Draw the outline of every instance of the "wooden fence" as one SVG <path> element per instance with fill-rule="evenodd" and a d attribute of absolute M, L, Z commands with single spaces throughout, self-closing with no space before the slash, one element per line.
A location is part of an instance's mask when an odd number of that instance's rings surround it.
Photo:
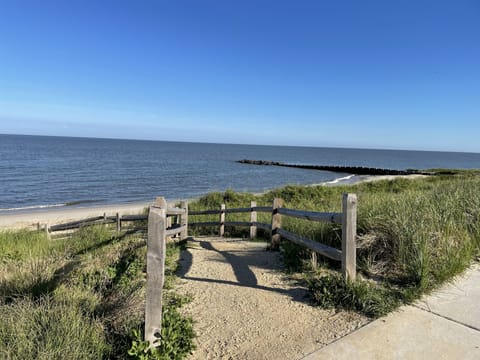
<path fill-rule="evenodd" d="M 356 276 L 356 247 L 355 243 L 356 229 L 357 198 L 355 194 L 344 194 L 342 201 L 342 212 L 319 212 L 291 209 L 282 207 L 283 201 L 278 198 L 274 199 L 272 207 L 257 207 L 256 202 L 252 201 L 249 208 L 237 208 L 227 209 L 223 203 L 219 209 L 199 211 L 190 211 L 188 215 L 219 215 L 219 221 L 209 222 L 194 222 L 189 224 L 190 227 L 207 226 L 217 226 L 219 229 L 219 235 L 224 236 L 225 230 L 225 226 L 240 227 L 250 227 L 250 239 L 256 238 L 257 227 L 271 232 L 271 240 L 270 247 L 273 251 L 278 249 L 282 238 L 309 249 L 315 254 L 319 254 L 342 263 L 342 274 L 346 279 L 355 280 Z M 338 224 L 342 226 L 342 246 L 341 250 L 334 248 L 300 236 L 286 230 L 282 229 L 282 216 L 293 217 L 318 222 L 334 224 Z M 225 221 L 225 215 L 231 213 L 250 213 L 250 222 L 243 222 Z M 270 224 L 257 222 L 257 212 L 264 212 L 272 214 Z"/>
<path fill-rule="evenodd" d="M 250 207 L 227 209 L 224 203 L 218 209 L 212 209 L 201 211 L 188 211 L 188 202 L 182 201 L 179 208 L 168 208 L 167 203 L 163 197 L 157 198 L 154 205 L 150 207 L 148 215 L 131 215 L 99 216 L 49 227 L 45 226 L 46 233 L 68 230 L 90 225 L 116 223 L 117 231 L 120 231 L 122 222 L 131 221 L 148 221 L 147 256 L 147 289 L 145 315 L 145 340 L 149 341 L 151 347 L 156 346 L 161 332 L 162 308 L 162 291 L 164 280 L 166 241 L 167 237 L 178 236 L 182 239 L 188 238 L 188 227 L 218 226 L 219 236 L 225 236 L 225 226 L 240 227 L 249 227 L 251 240 L 256 237 L 258 228 L 271 232 L 270 250 L 278 250 L 282 238 L 312 250 L 313 257 L 316 262 L 316 253 L 340 262 L 344 278 L 354 281 L 356 277 L 356 246 L 357 198 L 355 194 L 344 194 L 342 200 L 342 212 L 317 212 L 284 208 L 282 199 L 275 198 L 271 207 L 259 207 L 252 200 Z M 342 226 L 342 243 L 340 250 L 297 235 L 282 228 L 282 220 L 285 216 L 323 223 L 338 224 Z M 250 213 L 250 222 L 225 221 L 225 215 L 234 213 Z M 218 221 L 188 223 L 188 217 L 195 215 L 218 215 Z M 258 212 L 271 213 L 271 220 L 270 224 L 257 222 Z M 176 223 L 172 224 L 172 217 L 176 218 Z"/>
<path fill-rule="evenodd" d="M 44 228 L 47 234 L 64 231 L 76 229 L 87 226 L 103 224 L 111 224 L 115 223 L 117 231 L 121 231 L 123 223 L 129 222 L 142 221 L 148 221 L 148 215 L 144 214 L 136 215 L 124 215 L 120 216 L 117 212 L 115 216 L 108 216 L 105 214 L 102 216 L 92 217 L 76 221 L 50 226 L 46 223 L 43 228 Z M 42 228 L 41 224 L 37 224 L 38 229 Z"/>

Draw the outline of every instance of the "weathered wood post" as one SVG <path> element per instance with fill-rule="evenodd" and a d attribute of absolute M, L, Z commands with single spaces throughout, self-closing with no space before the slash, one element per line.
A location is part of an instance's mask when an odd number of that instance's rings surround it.
<path fill-rule="evenodd" d="M 185 229 L 181 232 L 180 237 L 181 240 L 186 239 L 188 236 L 188 202 L 186 201 L 181 201 L 180 205 L 180 209 L 181 208 L 185 210 L 184 214 L 180 215 L 180 224 L 181 226 L 185 226 Z"/>
<path fill-rule="evenodd" d="M 156 207 L 163 208 L 161 209 L 166 209 L 167 207 L 167 203 L 164 197 L 158 197 L 155 199 L 154 206 Z"/>
<path fill-rule="evenodd" d="M 357 198 L 356 194 L 350 194 L 344 193 L 342 201 L 342 214 L 343 212 L 342 221 L 342 273 L 345 279 L 348 280 L 355 281 L 356 277 L 356 237 L 357 215 Z"/>
<path fill-rule="evenodd" d="M 106 225 L 107 219 L 107 215 L 104 211 L 103 218 L 103 223 L 105 227 Z"/>
<path fill-rule="evenodd" d="M 117 211 L 116 216 L 116 230 L 118 234 L 121 230 L 121 219 L 119 214 Z"/>
<path fill-rule="evenodd" d="M 271 236 L 271 240 L 270 249 L 273 250 L 278 250 L 279 248 L 281 238 L 280 234 L 277 233 L 277 230 L 281 228 L 281 214 L 279 214 L 278 209 L 282 207 L 283 203 L 283 200 L 279 198 L 274 198 L 273 202 L 272 211 L 272 220 L 271 225 L 272 229 Z"/>
<path fill-rule="evenodd" d="M 159 208 L 167 210 L 168 206 L 168 204 L 165 198 L 163 197 L 156 197 L 154 204 L 154 206 Z M 171 224 L 171 218 L 169 218 L 167 213 L 166 212 L 166 217 L 165 222 L 166 220 L 165 227 L 168 228 Z M 170 219 L 170 223 L 169 221 Z"/>
<path fill-rule="evenodd" d="M 253 224 L 256 222 L 257 222 L 257 213 L 254 209 L 257 205 L 255 201 L 251 201 L 250 224 L 251 222 L 250 229 L 250 239 L 252 240 L 256 238 L 257 234 L 257 229 L 256 225 Z"/>
<path fill-rule="evenodd" d="M 145 340 L 149 342 L 151 348 L 159 345 L 155 342 L 159 339 L 161 333 L 162 311 L 162 290 L 164 282 L 165 255 L 166 253 L 166 209 L 153 206 L 149 207 L 148 226 L 147 253 L 147 274 L 146 295 L 145 318 Z"/>
<path fill-rule="evenodd" d="M 48 223 L 47 222 L 44 226 L 44 228 L 46 239 L 50 240 L 51 238 L 50 234 L 49 229 Z"/>
<path fill-rule="evenodd" d="M 318 260 L 317 253 L 315 251 L 311 251 L 311 261 L 312 269 L 316 270 L 318 267 Z"/>
<path fill-rule="evenodd" d="M 220 214 L 220 218 L 219 223 L 220 221 L 219 232 L 219 236 L 222 237 L 224 236 L 225 228 L 225 212 L 226 206 L 225 204 L 221 204 Z"/>

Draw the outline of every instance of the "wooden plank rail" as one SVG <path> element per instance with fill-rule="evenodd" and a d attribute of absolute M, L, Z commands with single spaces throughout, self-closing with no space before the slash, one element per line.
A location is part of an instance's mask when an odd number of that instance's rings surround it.
<path fill-rule="evenodd" d="M 73 228 L 81 226 L 86 223 L 94 222 L 99 220 L 103 220 L 105 218 L 102 216 L 95 216 L 97 217 L 92 217 L 81 220 L 69 222 L 61 224 L 55 225 L 48 227 L 49 231 L 57 231 L 65 229 L 73 229 Z"/>
<path fill-rule="evenodd" d="M 185 231 L 186 226 L 181 226 L 177 227 L 174 227 L 170 229 L 166 230 L 166 236 L 173 236 L 179 234 L 180 234 Z"/>
<path fill-rule="evenodd" d="M 253 207 L 252 210 L 258 212 L 262 212 L 271 213 L 272 211 L 272 207 L 261 207 L 255 206 L 257 207 Z"/>
<path fill-rule="evenodd" d="M 202 211 L 189 211 L 189 215 L 191 216 L 196 215 L 213 215 L 220 214 L 221 212 L 221 210 L 204 210 Z"/>
<path fill-rule="evenodd" d="M 182 208 L 168 208 L 167 211 L 167 216 L 182 215 L 186 213 L 186 209 Z"/>
<path fill-rule="evenodd" d="M 225 213 L 229 214 L 230 213 L 250 213 L 252 210 L 251 206 L 250 208 L 237 208 L 225 209 Z"/>
<path fill-rule="evenodd" d="M 252 222 L 252 225 L 258 228 L 260 228 L 264 230 L 270 231 L 272 228 L 271 229 L 271 224 L 267 224 L 258 222 Z"/>
<path fill-rule="evenodd" d="M 297 210 L 285 208 L 279 208 L 278 211 L 281 215 L 284 215 L 297 218 L 313 221 L 329 223 L 338 224 L 342 224 L 342 213 L 337 213 L 333 212 L 331 213 L 327 213 L 308 211 Z"/>
<path fill-rule="evenodd" d="M 121 217 L 121 221 L 123 222 L 130 221 L 141 221 L 148 220 L 148 215 L 147 215 L 141 214 L 143 215 L 124 215 Z"/>
<path fill-rule="evenodd" d="M 342 251 L 337 249 L 317 242 L 309 239 L 304 238 L 295 234 L 280 228 L 275 231 L 283 238 L 289 240 L 294 243 L 305 247 L 322 255 L 334 260 L 338 261 L 342 261 Z"/>
<path fill-rule="evenodd" d="M 249 227 L 252 225 L 251 222 L 239 222 L 232 221 L 228 222 L 224 222 L 225 226 L 229 226 L 236 227 L 236 226 Z"/>
<path fill-rule="evenodd" d="M 215 222 L 199 222 L 189 223 L 189 226 L 192 227 L 212 226 L 218 226 L 221 224 L 217 221 L 213 221 Z"/>

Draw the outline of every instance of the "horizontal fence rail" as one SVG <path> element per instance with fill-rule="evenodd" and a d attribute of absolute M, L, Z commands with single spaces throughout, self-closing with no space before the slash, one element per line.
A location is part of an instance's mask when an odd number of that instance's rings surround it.
<path fill-rule="evenodd" d="M 148 214 L 131 214 L 119 216 L 118 214 L 115 216 L 98 216 L 70 222 L 54 225 L 47 227 L 48 232 L 56 232 L 77 229 L 86 226 L 109 224 L 115 223 L 119 223 L 118 230 L 121 230 L 121 223 L 127 222 L 146 221 L 148 220 Z M 181 215 L 185 215 L 187 211 L 186 209 L 176 208 L 168 208 L 166 211 L 168 217 L 178 216 Z"/>
<path fill-rule="evenodd" d="M 120 221 L 124 222 L 129 221 L 144 221 L 148 220 L 148 215 L 125 215 L 120 218 Z"/>
<path fill-rule="evenodd" d="M 277 233 L 281 235 L 281 237 L 286 239 L 294 243 L 305 247 L 315 252 L 334 260 L 338 261 L 342 261 L 342 252 L 337 249 L 314 241 L 300 236 L 290 232 L 283 229 L 276 229 Z"/>
<path fill-rule="evenodd" d="M 278 211 L 279 214 L 297 218 L 313 221 L 329 223 L 336 224 L 342 224 L 342 213 L 324 213 L 308 211 L 297 210 L 285 208 L 279 208 Z"/>
<path fill-rule="evenodd" d="M 190 227 L 198 227 L 215 226 L 219 226 L 220 224 L 220 222 L 214 221 L 212 222 L 194 222 L 189 224 Z"/>

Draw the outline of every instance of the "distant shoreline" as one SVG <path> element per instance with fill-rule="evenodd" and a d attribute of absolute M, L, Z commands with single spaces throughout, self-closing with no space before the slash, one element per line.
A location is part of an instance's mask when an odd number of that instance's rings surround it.
<path fill-rule="evenodd" d="M 70 206 L 44 208 L 32 210 L 20 210 L 4 211 L 0 212 L 0 230 L 26 228 L 35 229 L 38 224 L 47 224 L 52 225 L 60 223 L 89 217 L 102 215 L 104 212 L 108 215 L 113 215 L 117 212 L 121 214 L 138 214 L 153 203 L 154 199 L 149 202 L 140 202 L 124 203 L 77 207 L 68 207 Z M 425 177 L 427 175 L 413 174 L 411 175 L 376 175 L 362 176 L 352 175 L 331 181 L 300 186 L 331 186 L 354 185 L 359 183 L 386 180 L 391 180 L 399 178 L 415 179 Z M 257 195 L 262 193 L 253 193 Z"/>

